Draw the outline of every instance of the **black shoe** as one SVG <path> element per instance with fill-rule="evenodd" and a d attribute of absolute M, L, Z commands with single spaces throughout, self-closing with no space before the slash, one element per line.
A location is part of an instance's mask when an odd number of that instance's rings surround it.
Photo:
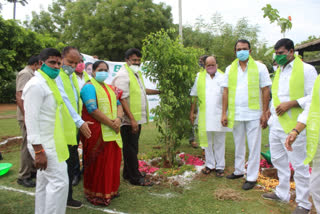
<path fill-rule="evenodd" d="M 18 179 L 17 182 L 18 184 L 23 186 L 26 187 L 35 187 L 36 185 L 36 183 L 29 178 L 30 179 Z"/>
<path fill-rule="evenodd" d="M 75 176 L 72 182 L 72 186 L 77 186 L 79 183 L 81 179 L 81 178 L 80 174 L 79 176 Z"/>
<path fill-rule="evenodd" d="M 31 172 L 31 174 L 30 178 L 32 179 L 36 178 L 37 172 Z"/>
<path fill-rule="evenodd" d="M 82 202 L 72 199 L 67 201 L 67 206 L 68 208 L 77 209 L 81 208 L 83 206 Z"/>
<path fill-rule="evenodd" d="M 242 189 L 245 190 L 249 190 L 253 188 L 256 184 L 256 181 L 254 182 L 247 181 L 243 184 Z"/>
<path fill-rule="evenodd" d="M 228 179 L 236 179 L 241 178 L 245 175 L 241 174 L 243 175 L 235 175 L 233 172 L 232 174 L 225 177 Z"/>

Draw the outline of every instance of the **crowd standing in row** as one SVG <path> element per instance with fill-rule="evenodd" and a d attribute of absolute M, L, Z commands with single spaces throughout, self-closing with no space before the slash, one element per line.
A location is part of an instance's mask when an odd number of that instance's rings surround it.
<path fill-rule="evenodd" d="M 120 183 L 121 147 L 124 161 L 123 177 L 133 185 L 148 186 L 154 185 L 138 171 L 138 148 L 141 125 L 148 122 L 148 103 L 146 95 L 159 94 L 159 90 L 145 89 L 140 67 L 142 55 L 138 49 L 132 48 L 125 53 L 125 63 L 114 78 L 111 85 L 104 83 L 109 74 L 109 65 L 103 61 L 84 64 L 83 58 L 77 49 L 69 46 L 64 48 L 62 53 L 52 48 L 43 49 L 39 56 L 30 58 L 28 66 L 17 75 L 17 114 L 23 137 L 21 152 L 21 167 L 19 173 L 18 183 L 28 187 L 34 187 L 35 183 L 32 179 L 36 176 L 36 188 L 35 213 L 65 213 L 66 206 L 79 209 L 83 203 L 72 198 L 72 186 L 78 184 L 81 177 L 78 149 L 79 141 L 83 144 L 83 164 L 84 194 L 88 201 L 95 205 L 109 205 L 112 199 L 119 197 L 118 190 Z M 294 43 L 289 39 L 280 39 L 275 46 L 277 69 L 272 84 L 266 65 L 252 59 L 250 43 L 246 40 L 238 40 L 234 49 L 237 58 L 227 68 L 225 73 L 218 69 L 217 59 L 213 56 L 204 57 L 203 66 L 198 73 L 190 94 L 194 98 L 191 106 L 190 119 L 193 125 L 198 125 L 199 145 L 204 149 L 206 161 L 203 173 L 208 174 L 215 171 L 217 177 L 224 177 L 225 161 L 225 132 L 233 132 L 235 147 L 235 159 L 234 172 L 226 177 L 230 179 L 243 178 L 246 172 L 246 180 L 242 187 L 245 191 L 255 187 L 258 176 L 261 145 L 261 133 L 263 128 L 270 127 L 269 141 L 273 166 L 278 170 L 279 184 L 274 193 L 262 194 L 265 199 L 288 202 L 290 197 L 290 161 L 295 171 L 294 178 L 296 185 L 296 197 L 297 207 L 293 213 L 308 213 L 312 204 L 308 201 L 310 189 L 317 212 L 320 213 L 320 191 L 316 187 L 320 185 L 320 151 L 317 147 L 319 142 L 320 114 L 319 96 L 320 82 L 314 67 L 303 62 L 298 56 L 294 55 Z M 247 171 L 245 168 L 246 138 L 248 143 L 249 153 Z M 310 186 L 308 164 L 314 157 L 313 168 Z M 198 102 L 198 117 L 194 115 Z M 272 100 L 270 103 L 270 91 L 272 85 Z M 307 126 L 307 132 L 303 130 Z"/>

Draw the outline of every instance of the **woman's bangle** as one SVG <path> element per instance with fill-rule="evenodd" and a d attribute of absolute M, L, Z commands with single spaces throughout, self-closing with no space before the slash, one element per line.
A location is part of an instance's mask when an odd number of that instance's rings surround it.
<path fill-rule="evenodd" d="M 45 151 L 43 150 L 45 149 L 42 149 L 38 151 L 35 151 L 35 154 L 39 154 Z"/>
<path fill-rule="evenodd" d="M 118 120 L 119 118 L 122 123 L 123 118 L 119 116 L 117 116 Z"/>
<path fill-rule="evenodd" d="M 291 132 L 296 132 L 298 136 L 300 133 L 296 128 L 295 130 L 295 128 L 291 130 L 293 131 Z"/>

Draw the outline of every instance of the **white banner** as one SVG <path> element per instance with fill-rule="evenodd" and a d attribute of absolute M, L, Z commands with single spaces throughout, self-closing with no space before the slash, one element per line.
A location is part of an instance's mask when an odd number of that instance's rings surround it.
<path fill-rule="evenodd" d="M 109 77 L 104 81 L 108 84 L 112 84 L 111 83 L 116 74 L 119 70 L 125 63 L 126 62 L 122 62 L 104 61 L 108 64 L 109 68 L 109 73 L 110 71 Z M 149 119 L 151 121 L 153 121 L 154 116 L 155 115 L 151 113 L 150 110 L 158 106 L 159 102 L 159 96 L 157 95 L 149 95 L 147 96 L 149 107 Z M 142 74 L 144 82 L 146 88 L 151 89 L 156 89 L 156 84 L 152 82 L 144 75 L 144 71 L 142 69 Z M 95 62 L 99 60 L 92 57 L 93 56 L 87 55 L 82 53 L 82 54 L 84 57 L 84 63 L 90 62 L 94 63 Z"/>

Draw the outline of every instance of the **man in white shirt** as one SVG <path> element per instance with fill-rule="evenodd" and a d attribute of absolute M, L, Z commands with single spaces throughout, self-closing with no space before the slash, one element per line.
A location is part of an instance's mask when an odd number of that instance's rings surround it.
<path fill-rule="evenodd" d="M 294 213 L 308 213 L 311 207 L 309 200 L 309 180 L 310 174 L 308 165 L 304 165 L 303 162 L 306 157 L 306 133 L 304 131 L 298 136 L 291 152 L 286 151 L 284 144 L 286 140 L 287 135 L 291 130 L 295 131 L 294 129 L 299 115 L 310 97 L 313 84 L 317 76 L 317 73 L 314 67 L 301 61 L 299 57 L 294 55 L 294 43 L 289 39 L 281 39 L 275 44 L 276 60 L 280 67 L 276 73 L 272 89 L 272 95 L 271 116 L 268 122 L 270 129 L 269 141 L 270 141 L 271 160 L 275 168 L 277 168 L 279 180 L 279 184 L 276 188 L 275 193 L 264 194 L 263 197 L 267 199 L 278 200 L 288 202 L 290 198 L 290 184 L 289 186 L 291 172 L 289 165 L 290 161 L 295 171 L 294 178 L 296 185 L 296 197 L 297 207 Z"/>
<path fill-rule="evenodd" d="M 243 177 L 245 173 L 245 159 L 246 147 L 245 142 L 247 137 L 249 152 L 246 182 L 242 187 L 245 191 L 251 189 L 255 186 L 259 171 L 261 143 L 261 127 L 264 128 L 267 126 L 267 117 L 270 95 L 270 88 L 271 82 L 268 71 L 265 65 L 257 61 L 254 61 L 250 55 L 251 51 L 250 44 L 247 40 L 238 40 L 236 43 L 234 48 L 237 58 L 231 65 L 227 67 L 224 81 L 222 85 L 224 87 L 223 98 L 223 104 L 222 117 L 221 121 L 223 126 L 233 127 L 233 132 L 235 147 L 235 171 L 230 175 L 226 177 L 229 179 L 235 179 Z"/>
<path fill-rule="evenodd" d="M 141 125 L 148 122 L 148 103 L 146 95 L 159 94 L 159 90 L 145 89 L 140 69 L 141 59 L 142 56 L 141 51 L 135 48 L 131 48 L 126 51 L 125 56 L 126 63 L 122 66 L 112 82 L 112 84 L 122 90 L 123 93 L 120 101 L 123 107 L 124 113 L 124 119 L 121 126 L 121 135 L 123 143 L 123 157 L 124 161 L 123 178 L 127 180 L 133 185 L 146 186 L 151 186 L 154 184 L 141 175 L 138 169 L 138 146 L 141 129 Z M 132 105 L 138 98 L 141 102 L 137 105 Z M 135 84 L 135 88 L 131 87 Z"/>
<path fill-rule="evenodd" d="M 205 174 L 209 174 L 215 170 L 217 177 L 224 177 L 225 159 L 225 131 L 231 131 L 230 129 L 222 126 L 220 120 L 222 112 L 222 89 L 221 84 L 225 74 L 218 72 L 218 65 L 214 56 L 208 56 L 204 61 L 204 68 L 198 73 L 190 94 L 194 99 L 192 103 L 190 114 L 191 123 L 194 124 L 194 110 L 196 106 L 197 98 L 200 107 L 198 109 L 199 119 L 198 121 L 203 124 L 198 124 L 200 146 L 205 148 L 206 167 L 201 171 Z M 202 138 L 201 136 L 204 131 L 207 137 Z M 204 86 L 200 86 L 201 83 Z M 197 90 L 203 90 L 200 92 Z"/>
<path fill-rule="evenodd" d="M 55 130 L 61 123 L 56 123 L 56 117 L 57 103 L 55 97 L 46 80 L 37 70 L 34 77 L 26 84 L 23 91 L 22 98 L 24 101 L 25 123 L 27 128 L 28 148 L 35 161 L 35 165 L 38 170 L 37 175 L 35 202 L 35 214 L 61 214 L 65 213 L 68 191 L 68 181 L 67 166 L 65 161 L 58 161 L 58 149 L 56 149 L 56 144 L 54 136 Z M 61 62 L 61 56 L 60 52 L 52 48 L 46 48 L 40 54 L 40 58 L 43 62 L 41 69 L 43 71 L 43 75 L 48 75 L 48 78 L 55 79 L 59 73 Z"/>
<path fill-rule="evenodd" d="M 76 67 L 80 60 L 80 55 L 79 51 L 75 47 L 68 46 L 63 49 L 62 54 L 62 61 L 61 72 L 55 80 L 56 82 L 62 97 L 77 128 L 83 133 L 85 137 L 91 137 L 91 132 L 88 125 L 92 122 L 87 122 L 83 121 L 80 115 L 80 108 L 79 104 L 80 100 L 80 91 L 79 87 L 76 87 L 77 81 L 76 76 L 74 73 Z M 73 208 L 77 209 L 82 207 L 82 202 L 73 199 L 73 195 L 72 184 L 77 184 L 80 179 L 80 165 L 78 152 L 79 136 L 78 132 L 75 137 L 77 145 L 68 145 L 70 156 L 67 162 L 68 167 L 69 183 L 69 188 L 67 205 L 69 208 Z"/>

